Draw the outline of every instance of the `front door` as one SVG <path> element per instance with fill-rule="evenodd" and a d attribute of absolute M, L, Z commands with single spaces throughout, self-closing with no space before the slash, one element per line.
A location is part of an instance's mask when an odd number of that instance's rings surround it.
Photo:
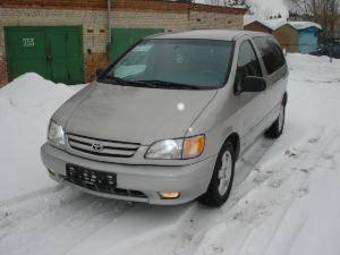
<path fill-rule="evenodd" d="M 267 92 L 242 92 L 238 97 L 238 103 L 241 107 L 239 114 L 241 127 L 241 137 L 243 137 L 242 141 L 241 148 L 245 148 L 253 142 L 259 134 L 259 125 L 265 117 L 267 105 L 265 96 Z M 238 86 L 238 83 L 242 83 L 243 79 L 248 76 L 263 77 L 261 67 L 257 56 L 253 46 L 250 40 L 246 40 L 241 43 L 239 49 L 239 54 L 237 72 L 235 83 L 235 86 Z"/>

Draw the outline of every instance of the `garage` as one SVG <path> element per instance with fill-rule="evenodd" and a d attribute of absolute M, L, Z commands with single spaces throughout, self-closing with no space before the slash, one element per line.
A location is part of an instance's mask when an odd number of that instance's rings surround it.
<path fill-rule="evenodd" d="M 185 1 L 137 0 L 116 0 L 112 1 L 96 0 L 89 1 L 85 0 L 62 1 L 58 0 L 29 0 L 25 1 L 15 0 L 0 0 L 0 87 L 22 74 L 28 72 L 34 72 L 55 82 L 70 84 L 88 83 L 95 79 L 97 69 L 104 69 L 135 43 L 144 37 L 152 34 L 164 32 L 178 32 L 196 29 L 242 29 L 244 16 L 248 8 L 236 8 L 225 6 L 213 6 Z"/>
<path fill-rule="evenodd" d="M 6 52 L 8 59 L 8 68 L 9 80 L 12 80 L 22 74 L 29 72 L 35 72 L 47 79 L 57 82 L 61 82 L 67 84 L 78 84 L 84 82 L 84 74 L 82 40 L 82 26 L 59 26 L 33 27 L 21 26 L 19 27 L 5 27 Z"/>
<path fill-rule="evenodd" d="M 143 29 L 136 28 L 126 29 L 122 28 L 118 28 L 116 29 L 112 29 L 112 45 L 115 47 L 112 47 L 110 58 L 113 60 L 117 59 L 119 56 L 136 43 L 143 38 L 150 35 L 164 32 L 164 29 L 147 28 Z"/>

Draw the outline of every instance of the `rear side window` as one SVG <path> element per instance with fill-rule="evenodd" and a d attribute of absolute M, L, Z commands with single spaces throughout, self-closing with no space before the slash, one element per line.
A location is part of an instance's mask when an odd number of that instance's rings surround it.
<path fill-rule="evenodd" d="M 266 37 L 259 37 L 254 39 L 254 41 L 256 45 L 259 50 L 268 74 L 272 74 L 283 66 L 285 65 L 286 61 L 283 53 L 281 49 L 277 44 L 275 41 L 270 38 Z"/>

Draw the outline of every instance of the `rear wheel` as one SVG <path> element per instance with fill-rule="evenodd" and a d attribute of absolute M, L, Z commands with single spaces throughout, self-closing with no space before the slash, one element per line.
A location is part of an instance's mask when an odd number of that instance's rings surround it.
<path fill-rule="evenodd" d="M 235 165 L 235 156 L 233 146 L 229 141 L 223 147 L 219 154 L 219 155 L 216 161 L 213 174 L 208 190 L 205 194 L 200 197 L 199 201 L 203 204 L 213 207 L 217 207 L 222 205 L 226 202 L 229 197 L 231 190 L 233 181 Z"/>
<path fill-rule="evenodd" d="M 280 107 L 279 115 L 278 117 L 272 125 L 266 132 L 265 135 L 266 137 L 275 139 L 280 137 L 282 134 L 284 129 L 285 121 L 286 109 L 285 105 L 282 104 Z"/>

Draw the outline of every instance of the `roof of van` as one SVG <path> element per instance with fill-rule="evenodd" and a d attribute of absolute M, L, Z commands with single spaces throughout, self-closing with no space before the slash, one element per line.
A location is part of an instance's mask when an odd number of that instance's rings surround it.
<path fill-rule="evenodd" d="M 255 32 L 240 30 L 225 30 L 219 29 L 221 30 L 197 30 L 182 32 L 169 33 L 165 33 L 154 35 L 148 36 L 147 39 L 200 39 L 215 40 L 232 41 L 236 41 L 242 36 L 246 35 L 250 37 L 267 36 L 269 36 L 269 34 L 259 32 Z"/>

